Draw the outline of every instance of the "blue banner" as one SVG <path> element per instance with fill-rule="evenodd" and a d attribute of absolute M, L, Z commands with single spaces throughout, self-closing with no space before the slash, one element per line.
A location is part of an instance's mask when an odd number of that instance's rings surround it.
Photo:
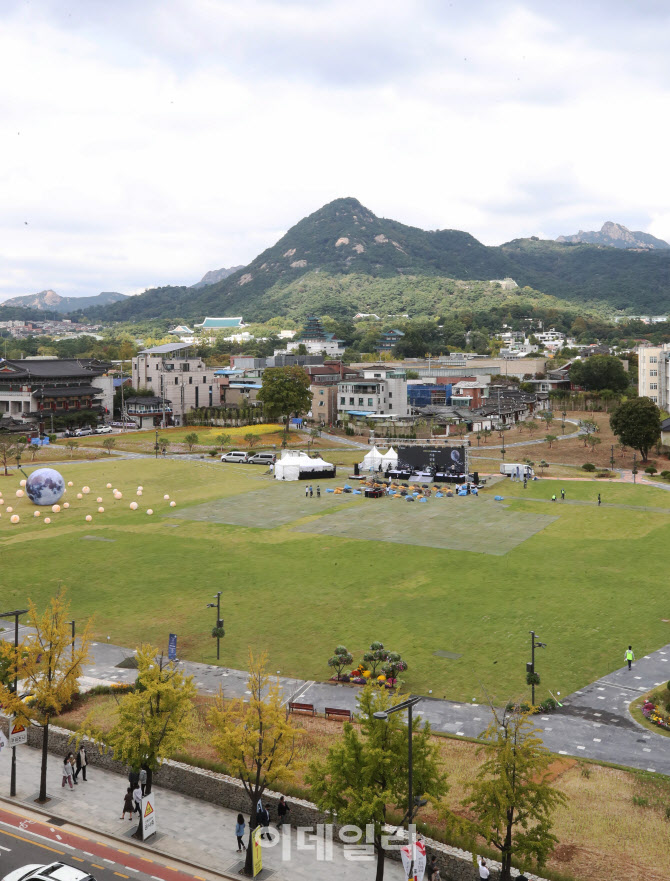
<path fill-rule="evenodd" d="M 177 634 L 169 634 L 168 660 L 172 661 L 176 660 L 177 656 Z"/>

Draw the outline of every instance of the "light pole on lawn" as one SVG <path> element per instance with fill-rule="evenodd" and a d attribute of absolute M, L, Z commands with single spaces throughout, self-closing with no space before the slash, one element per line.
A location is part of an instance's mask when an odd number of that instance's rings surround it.
<path fill-rule="evenodd" d="M 535 674 L 535 648 L 544 648 L 548 645 L 538 640 L 534 631 L 530 631 L 531 639 L 531 662 L 526 664 L 527 673 L 532 675 L 531 683 L 532 695 L 532 705 L 535 706 L 535 682 L 534 678 Z"/>
<path fill-rule="evenodd" d="M 18 642 L 19 616 L 28 612 L 25 608 L 24 610 L 16 610 L 0 614 L 0 618 L 14 618 L 15 632 L 14 631 L 15 674 L 13 686 L 12 690 L 15 695 L 18 691 Z M 16 797 L 16 746 L 12 746 L 12 756 L 10 782 L 10 797 Z M 11 721 L 10 723 L 10 737 L 11 735 Z"/>
<path fill-rule="evenodd" d="M 221 590 L 215 595 L 216 603 L 208 603 L 207 608 L 217 608 L 216 630 L 217 648 L 217 661 L 220 660 L 220 632 L 223 627 L 223 621 L 220 616 L 220 604 Z"/>
<path fill-rule="evenodd" d="M 611 465 L 611 470 L 613 471 L 615 466 L 614 447 L 613 443 L 611 446 L 611 457 L 610 461 Z"/>
<path fill-rule="evenodd" d="M 373 718 L 383 721 L 387 721 L 389 715 L 406 710 L 408 711 L 408 805 L 407 812 L 408 842 L 410 846 L 410 855 L 411 863 L 408 877 L 413 878 L 413 848 L 414 842 L 412 832 L 412 821 L 417 808 L 423 803 L 420 799 L 415 799 L 413 793 L 413 759 L 412 755 L 413 727 L 412 708 L 423 699 L 419 696 L 408 699 L 384 711 L 378 711 L 373 714 Z"/>
<path fill-rule="evenodd" d="M 75 645 L 75 620 L 65 622 L 71 626 L 71 641 L 72 661 L 74 661 Z"/>
<path fill-rule="evenodd" d="M 636 483 L 636 476 L 638 472 L 636 461 L 636 452 L 634 452 L 633 459 L 633 463 L 632 472 L 634 484 Z"/>

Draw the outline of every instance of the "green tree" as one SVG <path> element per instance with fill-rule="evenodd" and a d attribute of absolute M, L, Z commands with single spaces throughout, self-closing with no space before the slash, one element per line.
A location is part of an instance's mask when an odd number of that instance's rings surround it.
<path fill-rule="evenodd" d="M 16 459 L 17 453 L 20 457 L 22 451 L 22 447 L 15 435 L 4 433 L 0 435 L 0 462 L 4 469 L 4 475 L 8 477 L 8 464 Z"/>
<path fill-rule="evenodd" d="M 273 418 L 284 417 L 284 432 L 283 445 L 286 446 L 291 415 L 298 416 L 302 413 L 307 412 L 311 406 L 310 377 L 301 367 L 295 366 L 276 368 L 268 368 L 263 372 L 262 387 L 258 394 L 257 399 L 263 403 L 265 409 Z"/>
<path fill-rule="evenodd" d="M 638 397 L 624 402 L 615 409 L 610 416 L 610 427 L 621 443 L 638 451 L 645 463 L 648 459 L 649 451 L 661 436 L 661 418 L 659 409 L 648 397 Z"/>
<path fill-rule="evenodd" d="M 541 460 L 539 464 L 539 466 L 541 470 L 541 476 L 543 476 L 544 470 L 549 467 L 549 465 L 545 460 Z"/>
<path fill-rule="evenodd" d="M 162 436 L 164 437 L 159 437 L 158 442 L 160 447 L 163 449 L 167 450 L 171 444 L 170 438 Z"/>
<path fill-rule="evenodd" d="M 15 674 L 22 680 L 22 693 L 29 692 L 33 698 L 29 704 L 20 699 L 20 693 L 13 693 L 6 683 L 0 682 L 0 704 L 7 713 L 15 715 L 18 722 L 25 725 L 32 724 L 42 727 L 42 749 L 40 783 L 38 801 L 44 803 L 47 799 L 47 773 L 49 726 L 52 719 L 60 714 L 78 691 L 78 683 L 82 664 L 89 658 L 90 632 L 90 621 L 81 632 L 73 649 L 69 617 L 69 606 L 65 592 L 62 588 L 52 599 L 41 615 L 31 599 L 28 603 L 30 620 L 34 630 L 20 645 L 17 654 L 12 659 L 9 671 L 9 681 L 13 681 Z"/>
<path fill-rule="evenodd" d="M 624 392 L 629 386 L 629 378 L 620 359 L 609 355 L 593 355 L 587 358 L 573 362 L 570 371 L 570 379 L 573 384 L 582 387 L 588 391 L 599 391 L 607 389 L 611 392 Z"/>
<path fill-rule="evenodd" d="M 75 440 L 69 439 L 66 443 L 66 447 L 69 449 L 71 458 L 73 457 L 73 454 L 76 449 L 78 449 L 78 444 Z"/>
<path fill-rule="evenodd" d="M 38 455 L 41 451 L 41 446 L 37 444 L 30 444 L 30 448 L 29 450 L 31 458 L 31 462 L 35 462 Z"/>
<path fill-rule="evenodd" d="M 244 435 L 244 439 L 251 450 L 254 445 L 258 443 L 258 436 L 252 432 L 250 432 Z"/>
<path fill-rule="evenodd" d="M 539 426 L 537 424 L 534 419 L 531 419 L 526 422 L 526 426 L 528 430 L 531 435 L 536 431 L 537 431 Z"/>
<path fill-rule="evenodd" d="M 558 840 L 552 833 L 552 812 L 566 801 L 566 797 L 550 785 L 549 767 L 552 757 L 542 744 L 538 729 L 534 728 L 528 716 L 517 707 L 501 716 L 493 709 L 494 720 L 481 738 L 487 742 L 477 751 L 486 757 L 473 782 L 468 785 L 469 793 L 462 803 L 475 818 L 473 831 L 500 852 L 501 870 L 500 881 L 510 881 L 512 863 L 524 869 L 531 860 L 541 870 Z"/>
<path fill-rule="evenodd" d="M 357 825 L 360 829 L 372 824 L 377 858 L 376 881 L 383 881 L 385 853 L 383 838 L 389 805 L 403 812 L 407 807 L 408 747 L 408 730 L 399 712 L 388 716 L 386 721 L 374 719 L 374 713 L 387 710 L 401 701 L 401 696 L 368 684 L 358 696 L 360 732 L 350 722 L 345 722 L 343 737 L 331 747 L 325 761 L 312 763 L 306 778 L 313 798 L 320 809 L 337 813 L 337 823 Z M 413 774 L 414 793 L 418 796 L 441 797 L 448 789 L 445 776 L 440 768 L 438 748 L 431 738 L 429 723 L 421 724 L 415 716 L 412 724 Z"/>
<path fill-rule="evenodd" d="M 216 445 L 222 452 L 224 447 L 231 444 L 231 435 L 223 433 L 216 436 Z"/>
<path fill-rule="evenodd" d="M 387 661 L 389 652 L 384 649 L 383 643 L 379 642 L 373 642 L 370 646 L 369 651 L 365 652 L 363 658 L 366 668 L 370 670 L 372 678 L 376 677 L 378 668 Z"/>
<path fill-rule="evenodd" d="M 106 437 L 103 441 L 103 446 L 107 451 L 110 456 L 113 448 L 115 447 L 116 440 L 112 437 Z"/>
<path fill-rule="evenodd" d="M 553 442 L 557 441 L 557 436 L 550 434 L 549 434 L 545 436 L 545 441 L 548 445 L 550 450 L 552 448 Z"/>
<path fill-rule="evenodd" d="M 241 781 L 250 802 L 249 844 L 246 853 L 245 874 L 252 875 L 252 834 L 258 824 L 257 806 L 266 788 L 280 782 L 284 784 L 290 782 L 295 772 L 295 743 L 302 732 L 294 727 L 292 717 L 287 714 L 283 696 L 276 679 L 271 679 L 266 671 L 267 658 L 264 653 L 256 660 L 250 651 L 249 662 L 248 699 L 225 700 L 221 691 L 215 705 L 208 714 L 208 720 L 213 729 L 212 744 L 230 773 Z"/>
<path fill-rule="evenodd" d="M 86 734 L 104 742 L 105 748 L 113 751 L 115 758 L 138 771 L 144 767 L 147 771 L 146 793 L 151 792 L 153 774 L 164 760 L 171 758 L 193 734 L 198 725 L 194 704 L 197 693 L 192 676 L 184 676 L 172 662 L 166 662 L 155 647 L 143 644 L 136 652 L 137 676 L 135 690 L 119 697 L 116 719 L 112 729 L 104 735 L 95 728 L 95 715 L 89 716 L 78 733 L 79 740 Z M 141 827 L 137 835 L 141 838 Z"/>
<path fill-rule="evenodd" d="M 353 662 L 353 655 L 342 645 L 337 645 L 334 655 L 329 658 L 328 665 L 336 670 L 337 677 L 337 681 L 339 681 L 342 670 Z"/>
<path fill-rule="evenodd" d="M 543 410 L 540 415 L 541 419 L 546 423 L 546 427 L 549 428 L 554 419 L 554 415 L 552 411 L 548 410 Z"/>
<path fill-rule="evenodd" d="M 601 444 L 601 439 L 596 437 L 592 434 L 587 434 L 585 437 L 585 444 L 589 449 L 592 453 L 597 445 Z"/>
<path fill-rule="evenodd" d="M 189 432 L 191 433 L 186 434 L 184 438 L 184 442 L 188 445 L 189 453 L 193 448 L 199 442 L 199 438 L 198 434 L 194 432 Z"/>

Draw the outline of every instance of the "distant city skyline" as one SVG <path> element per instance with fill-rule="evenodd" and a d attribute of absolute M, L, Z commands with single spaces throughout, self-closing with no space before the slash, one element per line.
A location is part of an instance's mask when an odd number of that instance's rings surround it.
<path fill-rule="evenodd" d="M 407 0 L 245 0 L 117 0 L 112 4 L 83 0 L 5 0 L 0 11 L 0 128 L 3 144 L 0 300 L 53 288 L 62 296 L 92 296 L 104 290 L 131 294 L 163 284 L 195 284 L 206 271 L 249 262 L 303 217 L 338 197 L 354 196 L 377 215 L 427 229 L 462 229 L 489 245 L 531 235 L 552 239 L 616 222 L 670 241 L 670 201 L 665 132 L 670 83 L 667 49 L 670 9 L 662 0 L 533 2 Z"/>

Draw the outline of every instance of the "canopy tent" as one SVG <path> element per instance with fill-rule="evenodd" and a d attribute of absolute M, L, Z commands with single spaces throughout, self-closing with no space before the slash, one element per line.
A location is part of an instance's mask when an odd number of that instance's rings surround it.
<path fill-rule="evenodd" d="M 292 481 L 304 479 L 323 479 L 336 476 L 336 467 L 320 458 L 310 458 L 304 451 L 285 450 L 275 465 L 275 479 Z"/>
<path fill-rule="evenodd" d="M 382 462 L 382 455 L 375 444 L 370 451 L 363 457 L 363 460 L 360 466 L 361 470 L 368 471 L 372 470 L 374 471 L 378 470 Z"/>
<path fill-rule="evenodd" d="M 381 463 L 384 470 L 389 469 L 395 469 L 398 464 L 398 455 L 396 451 L 391 446 L 385 454 L 383 454 Z"/>

